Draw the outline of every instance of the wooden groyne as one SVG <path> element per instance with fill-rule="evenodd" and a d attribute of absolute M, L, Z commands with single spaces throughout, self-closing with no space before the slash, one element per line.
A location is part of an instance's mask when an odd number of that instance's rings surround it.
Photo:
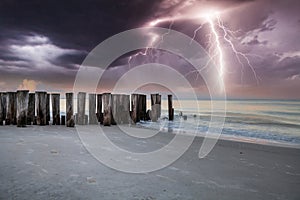
<path fill-rule="evenodd" d="M 161 94 L 150 94 L 151 104 L 151 109 L 147 110 L 147 96 L 144 94 L 137 94 L 135 93 L 130 95 L 105 93 L 101 94 L 88 94 L 89 107 L 88 108 L 88 115 L 85 114 L 86 100 L 87 94 L 84 92 L 77 92 L 77 113 L 74 114 L 74 93 L 66 93 L 66 102 L 65 111 L 66 115 L 61 115 L 60 104 L 60 93 L 48 93 L 44 91 L 36 91 L 35 93 L 31 93 L 27 90 L 19 90 L 16 92 L 0 92 L 0 125 L 16 125 L 19 127 L 26 127 L 26 125 L 38 125 L 43 126 L 51 124 L 54 125 L 65 125 L 68 127 L 74 127 L 75 125 L 100 124 L 107 126 L 119 124 L 135 124 L 141 120 L 145 121 L 150 120 L 155 122 L 161 117 Z M 169 120 L 174 120 L 174 110 L 172 102 L 172 95 L 168 95 L 168 106 Z M 50 116 L 50 105 L 52 109 L 52 119 Z"/>

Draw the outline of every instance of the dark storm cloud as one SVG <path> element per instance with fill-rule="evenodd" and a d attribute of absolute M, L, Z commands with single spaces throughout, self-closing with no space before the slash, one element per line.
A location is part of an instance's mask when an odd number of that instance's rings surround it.
<path fill-rule="evenodd" d="M 1 27 L 10 30 L 16 30 L 22 32 L 32 32 L 43 35 L 50 38 L 54 43 L 66 48 L 83 48 L 89 50 L 97 44 L 112 35 L 136 26 L 143 22 L 154 10 L 156 6 L 155 1 L 142 1 L 138 0 L 128 1 L 130 0 L 120 1 L 115 0 L 109 1 L 99 1 L 95 0 L 83 1 L 79 0 L 65 1 L 57 1 L 53 0 L 41 1 L 37 0 L 25 1 L 20 0 L 18 1 L 5 1 L 1 3 L 0 8 L 1 17 L 0 20 Z"/>
<path fill-rule="evenodd" d="M 265 0 L 169 0 L 86 0 L 59 1 L 47 0 L 43 1 L 37 0 L 26 1 L 22 0 L 5 0 L 0 2 L 0 78 L 1 88 L 6 83 L 19 82 L 26 78 L 37 80 L 46 83 L 72 84 L 78 68 L 87 54 L 97 45 L 104 40 L 113 35 L 129 29 L 143 26 L 151 21 L 161 17 L 169 17 L 194 13 L 203 12 L 209 9 L 214 9 L 222 11 L 222 19 L 225 26 L 237 31 L 234 43 L 237 49 L 250 55 L 249 59 L 261 80 L 261 84 L 268 84 L 284 82 L 286 80 L 294 81 L 300 77 L 299 59 L 300 51 L 299 35 L 300 29 L 299 20 L 300 1 L 294 0 L 279 1 Z M 167 53 L 163 52 L 155 54 L 153 59 L 163 64 L 169 65 L 184 74 L 192 68 L 181 59 L 173 57 Z M 187 18 L 176 21 L 172 24 L 172 29 L 182 32 L 192 37 L 195 29 L 203 22 Z M 128 56 L 137 52 L 133 52 L 122 56 L 111 65 L 111 72 L 108 79 L 115 79 L 128 69 Z M 239 80 L 241 75 L 241 67 L 234 56 L 225 61 L 231 73 L 227 74 L 229 80 Z M 208 36 L 209 26 L 205 25 L 202 30 L 197 33 L 196 39 L 204 48 L 208 48 Z M 251 85 L 256 85 L 251 69 L 246 67 L 244 71 L 246 78 L 250 77 L 247 83 Z M 137 65 L 146 62 L 147 58 L 141 56 L 132 61 L 131 65 Z M 166 21 L 158 26 L 168 28 L 171 21 Z M 226 55 L 233 55 L 232 51 L 228 52 L 226 47 Z"/>
<path fill-rule="evenodd" d="M 115 34 L 128 29 L 140 26 L 143 22 L 149 18 L 158 5 L 158 1 L 125 0 L 123 1 L 112 0 L 106 1 L 91 0 L 85 1 L 78 0 L 66 1 L 57 1 L 49 0 L 45 1 L 33 0 L 29 1 L 17 0 L 0 1 L 0 80 L 9 82 L 8 77 L 14 77 L 16 82 L 25 78 L 40 79 L 51 82 L 52 79 L 60 80 L 67 76 L 73 78 L 78 67 L 82 62 L 88 52 L 105 39 Z"/>

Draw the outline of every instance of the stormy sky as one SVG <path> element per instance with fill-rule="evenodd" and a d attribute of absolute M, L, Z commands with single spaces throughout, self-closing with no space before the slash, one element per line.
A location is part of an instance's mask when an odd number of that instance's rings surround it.
<path fill-rule="evenodd" d="M 249 98 L 300 99 L 300 42 L 299 38 L 300 28 L 300 2 L 296 0 L 261 0 L 257 1 L 235 0 L 222 1 L 214 0 L 100 0 L 80 0 L 64 1 L 46 0 L 42 1 L 36 0 L 2 0 L 0 4 L 0 87 L 2 91 L 21 89 L 57 91 L 64 92 L 72 89 L 76 73 L 84 59 L 92 49 L 107 38 L 126 30 L 146 26 L 151 22 L 158 19 L 175 18 L 171 27 L 172 29 L 193 37 L 194 31 L 203 24 L 203 29 L 196 33 L 195 40 L 208 50 L 208 40 L 209 30 L 207 24 L 200 20 L 195 19 L 195 15 L 216 9 L 220 14 L 224 26 L 232 31 L 231 40 L 237 50 L 247 55 L 251 66 L 240 56 L 241 64 L 230 47 L 225 41 L 221 41 L 226 67 L 225 79 L 227 96 L 231 98 Z M 113 63 L 106 76 L 105 83 L 101 85 L 101 91 L 108 91 L 111 86 L 128 68 L 128 54 Z M 190 67 L 180 59 L 173 59 L 172 55 L 164 52 L 157 52 L 160 62 L 173 67 L 182 73 L 186 73 Z M 199 93 L 206 93 L 203 80 L 192 84 L 199 89 Z M 142 56 L 138 56 L 131 64 L 136 65 L 144 62 Z M 166 21 L 156 26 L 166 28 L 170 27 L 171 21 Z"/>

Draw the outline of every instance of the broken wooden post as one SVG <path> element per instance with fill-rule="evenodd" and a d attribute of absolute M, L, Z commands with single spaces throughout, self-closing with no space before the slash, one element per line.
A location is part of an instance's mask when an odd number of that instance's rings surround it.
<path fill-rule="evenodd" d="M 84 125 L 85 111 L 85 105 L 86 93 L 84 92 L 79 92 L 77 95 L 77 119 L 76 117 L 77 124 L 82 125 Z"/>
<path fill-rule="evenodd" d="M 74 121 L 73 106 L 73 93 L 66 93 L 66 125 L 68 127 L 74 127 L 75 123 Z M 64 123 L 65 121 L 62 116 L 62 123 Z"/>
<path fill-rule="evenodd" d="M 103 124 L 103 120 L 102 105 L 102 94 L 97 94 L 97 114 L 98 122 L 101 122 L 99 123 Z"/>
<path fill-rule="evenodd" d="M 52 108 L 52 113 L 53 123 L 51 124 L 56 125 L 60 125 L 60 94 L 51 94 Z"/>
<path fill-rule="evenodd" d="M 146 95 L 140 94 L 139 93 L 138 102 L 138 115 L 140 120 L 144 120 L 145 122 L 146 118 L 146 111 L 147 113 L 146 109 L 147 111 L 146 104 Z"/>
<path fill-rule="evenodd" d="M 175 120 L 174 119 L 174 111 L 172 101 L 172 95 L 168 95 L 168 109 L 169 121 Z"/>
<path fill-rule="evenodd" d="M 17 108 L 17 127 L 26 127 L 27 121 L 28 102 L 29 94 L 29 90 L 18 90 L 16 94 Z"/>
<path fill-rule="evenodd" d="M 139 114 L 139 95 L 137 94 L 131 94 L 131 105 L 132 109 L 131 114 L 131 118 L 134 124 L 135 123 L 136 123 L 140 121 Z"/>
<path fill-rule="evenodd" d="M 31 123 L 33 123 L 35 115 L 35 94 L 33 93 L 29 93 L 28 104 L 27 119 L 27 125 L 31 125 Z"/>
<path fill-rule="evenodd" d="M 37 116 L 36 121 L 37 125 L 44 126 L 42 125 L 46 125 L 47 117 L 47 110 L 46 104 L 47 98 L 47 93 L 45 92 L 36 92 L 35 94 L 36 112 Z"/>
<path fill-rule="evenodd" d="M 96 108 L 96 94 L 89 94 L 89 124 L 97 124 Z"/>
<path fill-rule="evenodd" d="M 118 124 L 128 124 L 130 120 L 130 100 L 129 95 L 121 94 L 113 94 L 112 97 L 112 115 L 115 123 Z"/>
<path fill-rule="evenodd" d="M 50 94 L 46 94 L 46 125 L 49 125 L 50 117 Z"/>
<path fill-rule="evenodd" d="M 7 101 L 7 106 L 6 117 L 5 124 L 8 125 L 12 124 L 14 125 L 18 124 L 16 122 L 16 93 L 14 92 L 7 92 L 7 98 L 6 103 Z"/>
<path fill-rule="evenodd" d="M 105 93 L 103 94 L 102 95 L 103 112 L 103 125 L 106 126 L 110 126 L 111 124 L 112 119 L 110 118 L 112 118 L 111 109 L 111 94 L 109 93 Z"/>
<path fill-rule="evenodd" d="M 6 105 L 4 103 L 4 95 L 6 99 L 6 93 L 1 92 L 0 95 L 0 125 L 3 125 L 3 121 L 5 120 L 5 116 L 4 113 L 5 115 L 5 111 Z M 6 104 L 6 101 L 5 102 Z"/>

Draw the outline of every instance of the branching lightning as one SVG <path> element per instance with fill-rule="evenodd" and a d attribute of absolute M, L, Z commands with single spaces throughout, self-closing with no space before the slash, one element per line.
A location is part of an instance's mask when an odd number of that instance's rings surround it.
<path fill-rule="evenodd" d="M 216 48 L 216 52 L 217 50 L 219 56 L 218 57 L 218 62 L 217 62 L 219 66 L 219 77 L 221 81 L 222 82 L 223 82 L 224 76 L 224 68 L 225 64 L 223 52 L 219 38 L 219 36 L 215 28 L 215 25 L 213 21 L 212 16 L 211 18 L 210 15 L 206 16 L 206 19 L 210 25 L 211 31 L 215 39 Z M 223 90 L 224 89 L 224 85 L 222 85 Z"/>
<path fill-rule="evenodd" d="M 165 36 L 168 34 L 169 34 L 174 22 L 174 20 L 170 18 L 162 20 L 158 19 L 154 21 L 149 23 L 149 26 L 154 26 L 159 23 L 162 22 L 170 20 L 171 22 L 168 28 L 168 31 L 160 36 L 154 33 L 147 33 L 150 35 L 150 39 L 149 43 L 145 49 L 144 51 L 140 51 L 133 55 L 129 56 L 128 61 L 128 65 L 130 69 L 131 67 L 130 61 L 131 62 L 133 58 L 135 58 L 140 55 L 144 56 L 148 55 L 149 50 L 153 48 L 157 48 L 163 41 Z M 157 39 L 160 37 L 160 40 Z"/>
<path fill-rule="evenodd" d="M 211 11 L 203 15 L 199 15 L 187 18 L 192 19 L 201 18 L 201 20 L 206 20 L 200 26 L 195 29 L 190 44 L 196 39 L 197 34 L 203 27 L 206 23 L 209 27 L 208 40 L 208 47 L 209 59 L 201 69 L 202 70 L 207 68 L 212 61 L 218 66 L 218 80 L 222 83 L 224 83 L 224 79 L 226 74 L 227 68 L 226 70 L 225 54 L 224 52 L 226 47 L 229 47 L 234 54 L 237 60 L 241 67 L 241 82 L 242 82 L 244 70 L 247 65 L 250 68 L 256 80 L 257 85 L 259 81 L 256 73 L 254 68 L 251 63 L 248 57 L 250 55 L 238 51 L 233 42 L 235 32 L 227 28 L 223 23 L 218 12 Z M 182 16 L 180 17 L 170 17 L 160 18 L 150 22 L 146 26 L 156 26 L 162 23 L 166 22 L 170 22 L 169 31 L 161 35 L 153 34 L 151 36 L 148 47 L 143 51 L 141 51 L 129 57 L 128 62 L 129 68 L 131 60 L 139 55 L 144 55 L 145 57 L 148 53 L 150 48 L 156 47 L 160 45 L 164 38 L 170 31 L 175 20 L 186 19 Z M 198 80 L 199 74 L 197 70 L 188 72 L 185 76 L 188 76 L 196 72 Z M 226 87 L 222 84 L 223 91 Z M 225 47 L 224 43 L 228 43 Z M 158 39 L 160 37 L 160 42 Z"/>
<path fill-rule="evenodd" d="M 128 60 L 128 64 L 129 68 L 131 68 L 131 64 L 130 63 L 132 59 L 140 55 L 145 56 L 148 54 L 149 49 L 155 47 L 155 45 L 154 45 L 157 40 L 158 40 L 159 36 L 155 34 L 151 33 L 149 33 L 151 37 L 151 39 L 149 43 L 145 49 L 143 53 L 143 51 L 140 51 L 133 55 L 129 56 Z"/>

